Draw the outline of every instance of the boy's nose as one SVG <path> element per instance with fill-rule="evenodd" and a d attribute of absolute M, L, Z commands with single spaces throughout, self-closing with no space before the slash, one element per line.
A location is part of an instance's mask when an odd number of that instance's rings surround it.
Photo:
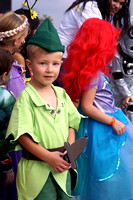
<path fill-rule="evenodd" d="M 48 65 L 47 67 L 47 71 L 50 72 L 54 71 L 53 70 L 52 65 Z"/>

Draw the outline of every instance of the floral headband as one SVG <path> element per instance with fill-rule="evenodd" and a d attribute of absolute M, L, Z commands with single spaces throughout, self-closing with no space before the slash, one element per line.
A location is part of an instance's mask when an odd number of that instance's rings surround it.
<path fill-rule="evenodd" d="M 30 11 L 30 15 L 32 20 L 36 19 L 38 16 L 36 11 L 32 10 L 32 9 L 35 5 L 38 0 L 35 0 L 34 4 L 30 7 L 28 1 L 29 0 L 25 0 L 24 2 L 23 0 L 23 6 L 26 7 L 27 6 Z"/>
<path fill-rule="evenodd" d="M 28 23 L 28 21 L 27 17 L 24 16 L 24 15 L 20 16 L 24 19 L 24 22 L 18 27 L 12 30 L 7 31 L 3 32 L 0 32 L 0 41 L 3 41 L 3 39 L 9 37 L 13 36 L 17 34 L 23 30 L 24 30 L 24 29 Z"/>

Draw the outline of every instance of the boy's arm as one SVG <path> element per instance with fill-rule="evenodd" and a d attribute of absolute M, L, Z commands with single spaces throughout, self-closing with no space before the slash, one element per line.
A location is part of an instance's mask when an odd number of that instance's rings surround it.
<path fill-rule="evenodd" d="M 12 184 L 14 180 L 14 172 L 12 166 L 12 160 L 10 156 L 5 155 L 5 160 L 4 157 L 1 161 L 0 159 L 0 165 L 2 166 L 2 170 L 4 174 L 6 174 L 5 184 L 8 185 L 8 184 Z"/>
<path fill-rule="evenodd" d="M 67 141 L 68 142 L 71 144 L 75 142 L 75 130 L 73 128 L 69 128 L 68 136 Z"/>
<path fill-rule="evenodd" d="M 6 173 L 6 178 L 5 183 L 6 185 L 11 184 L 12 184 L 14 180 L 14 175 L 15 177 L 14 172 L 13 170 Z"/>
<path fill-rule="evenodd" d="M 14 172 L 12 166 L 12 160 L 8 153 L 9 147 L 8 139 L 3 139 L 5 140 L 0 140 L 0 167 L 2 170 L 2 172 L 6 174 L 6 177 L 5 184 L 12 184 L 14 180 Z"/>
<path fill-rule="evenodd" d="M 63 159 L 63 155 L 64 157 L 65 153 L 57 152 L 59 151 L 51 152 L 47 150 L 37 143 L 36 144 L 28 134 L 25 134 L 21 136 L 20 137 L 18 140 L 21 145 L 27 150 L 34 155 L 39 158 L 43 161 L 48 163 L 57 173 L 61 173 L 71 168 L 71 165 L 67 162 L 64 160 Z"/>
<path fill-rule="evenodd" d="M 3 158 L 4 159 L 0 159 L 0 165 L 2 168 L 3 173 L 6 174 L 5 184 L 8 185 L 8 184 L 12 184 L 14 180 L 14 172 L 12 166 L 12 160 L 10 156 L 8 155 L 10 154 L 6 154 Z"/>

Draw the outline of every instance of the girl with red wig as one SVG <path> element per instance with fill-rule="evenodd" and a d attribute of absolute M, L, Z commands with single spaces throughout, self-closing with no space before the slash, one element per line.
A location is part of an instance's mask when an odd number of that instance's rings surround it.
<path fill-rule="evenodd" d="M 88 116 L 88 118 L 82 121 L 79 132 L 76 135 L 77 138 L 84 136 L 88 136 L 88 144 L 83 154 L 78 158 L 78 171 L 79 177 L 76 189 L 73 191 L 75 198 L 83 200 L 124 200 L 133 199 L 133 168 L 131 163 L 133 156 L 133 126 L 120 109 L 116 108 L 108 80 L 108 76 L 109 74 L 107 65 L 109 64 L 114 57 L 120 32 L 121 30 L 117 29 L 108 22 L 104 20 L 96 18 L 92 18 L 85 21 L 78 32 L 75 38 L 68 47 L 67 51 L 68 55 L 64 62 L 64 72 L 62 80 L 64 87 L 74 102 L 79 100 L 79 104 L 78 108 L 81 113 Z"/>

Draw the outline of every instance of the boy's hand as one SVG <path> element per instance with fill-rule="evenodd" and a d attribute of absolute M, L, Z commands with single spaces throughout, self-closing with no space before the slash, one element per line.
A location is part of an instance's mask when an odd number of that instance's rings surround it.
<path fill-rule="evenodd" d="M 65 171 L 70 169 L 71 168 L 71 164 L 67 162 L 63 159 L 63 157 L 66 153 L 67 152 L 62 153 L 57 151 L 53 152 L 51 152 L 51 156 L 49 157 L 47 162 L 57 173 L 61 173 Z"/>
<path fill-rule="evenodd" d="M 5 183 L 6 185 L 11 184 L 13 183 L 14 179 L 14 171 L 11 171 L 6 173 L 6 178 Z"/>
<path fill-rule="evenodd" d="M 130 101 L 133 102 L 133 96 L 129 96 L 127 97 L 123 100 L 123 104 L 127 109 L 128 107 L 128 105 Z"/>
<path fill-rule="evenodd" d="M 116 119 L 116 120 L 113 126 L 112 127 L 116 132 L 118 135 L 122 135 L 125 131 L 126 129 L 125 125 Z"/>

